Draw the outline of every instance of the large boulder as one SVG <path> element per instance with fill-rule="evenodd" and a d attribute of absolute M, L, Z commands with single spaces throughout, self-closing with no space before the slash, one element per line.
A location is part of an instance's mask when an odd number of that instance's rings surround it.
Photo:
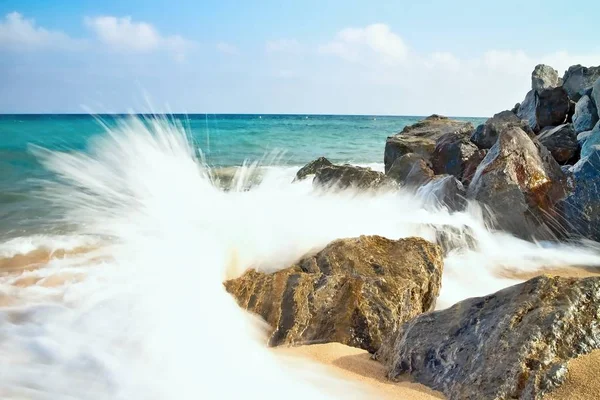
<path fill-rule="evenodd" d="M 479 125 L 471 137 L 471 141 L 477 145 L 481 149 L 489 149 L 495 144 L 500 133 L 513 127 L 517 127 L 525 131 L 529 134 L 533 136 L 534 134 L 527 121 L 520 118 L 511 111 L 504 111 L 494 115 L 494 116 L 486 121 L 485 124 Z"/>
<path fill-rule="evenodd" d="M 328 166 L 323 166 L 316 170 L 315 176 L 313 180 L 313 186 L 320 187 L 342 189 L 352 188 L 361 189 L 391 189 L 397 186 L 395 182 L 383 173 L 368 168 L 349 165 L 332 165 Z"/>
<path fill-rule="evenodd" d="M 417 123 L 406 127 L 398 134 L 388 137 L 386 143 L 384 157 L 385 171 L 387 172 L 391 167 L 395 160 L 405 154 L 411 153 L 415 153 L 420 155 L 428 161 L 434 150 L 437 139 L 446 133 L 469 134 L 474 130 L 472 123 L 454 120 L 438 115 L 433 115 Z"/>
<path fill-rule="evenodd" d="M 595 82 L 591 91 L 590 96 L 592 99 L 597 109 L 597 114 L 599 114 L 600 116 L 600 76 Z"/>
<path fill-rule="evenodd" d="M 576 133 L 578 133 L 591 130 L 599 120 L 598 112 L 596 106 L 590 97 L 584 94 L 577 103 L 575 108 L 575 112 L 573 118 L 573 125 Z"/>
<path fill-rule="evenodd" d="M 462 182 L 465 187 L 468 187 L 472 180 L 479 165 L 483 160 L 487 154 L 488 150 L 486 149 L 480 149 L 472 154 L 466 162 L 465 161 Z"/>
<path fill-rule="evenodd" d="M 271 274 L 267 274 L 251 270 L 238 278 L 225 282 L 226 289 L 234 296 L 241 307 L 259 315 L 267 321 L 273 329 L 270 345 L 337 342 L 375 352 L 380 347 L 382 340 L 403 323 L 422 313 L 433 309 L 439 292 L 443 265 L 441 249 L 436 245 L 419 238 L 392 240 L 377 236 L 362 236 L 358 238 L 336 240 L 315 255 L 304 258 L 291 267 Z"/>
<path fill-rule="evenodd" d="M 538 137 L 539 142 L 545 146 L 549 150 L 556 161 L 561 164 L 565 164 L 576 157 L 579 146 L 577 139 L 577 135 L 572 124 L 564 124 L 542 131 Z"/>
<path fill-rule="evenodd" d="M 581 145 L 581 158 L 584 158 L 592 154 L 595 150 L 596 146 L 600 145 L 600 122 L 599 120 L 591 131 L 582 132 L 578 135 L 577 139 Z"/>
<path fill-rule="evenodd" d="M 580 160 L 570 169 L 573 187 L 572 191 L 562 204 L 562 208 L 565 222 L 569 231 L 576 236 L 582 236 L 596 241 L 600 241 L 600 146 L 594 146 L 588 156 L 584 157 Z"/>
<path fill-rule="evenodd" d="M 531 138 L 520 128 L 511 128 L 500 135 L 496 143 L 490 150 L 479 166 L 468 188 L 467 197 L 483 203 L 488 206 L 496 217 L 492 224 L 497 228 L 505 230 L 523 238 L 552 237 L 550 227 L 555 215 L 554 205 L 565 197 L 565 175 L 548 150 L 536 140 Z"/>
<path fill-rule="evenodd" d="M 417 190 L 417 195 L 423 199 L 426 206 L 434 208 L 444 207 L 452 211 L 458 211 L 463 209 L 466 205 L 466 192 L 463 185 L 455 176 L 449 175 L 438 175 Z"/>
<path fill-rule="evenodd" d="M 429 164 L 421 155 L 414 153 L 408 153 L 396 159 L 391 167 L 386 174 L 389 177 L 402 185 L 416 187 L 428 182 L 435 175 Z"/>
<path fill-rule="evenodd" d="M 566 91 L 561 87 L 539 91 L 538 95 L 536 110 L 536 121 L 539 129 L 549 126 L 557 126 L 566 122 L 570 107 L 570 100 Z"/>
<path fill-rule="evenodd" d="M 543 395 L 559 386 L 565 380 L 568 360 L 600 348 L 600 326 L 597 319 L 600 314 L 600 278 L 595 277 L 582 279 L 541 276 L 484 297 L 467 299 L 446 310 L 424 314 L 405 324 L 382 345 L 377 357 L 386 364 L 389 377 L 393 379 L 407 372 L 417 381 L 443 393 L 450 399 L 541 399 Z"/>
<path fill-rule="evenodd" d="M 431 157 L 432 168 L 435 174 L 447 174 L 452 175 L 461 180 L 465 169 L 465 165 L 468 160 L 479 149 L 470 140 L 470 136 L 468 135 L 451 132 L 441 136 L 436 142 L 436 145 Z"/>
<path fill-rule="evenodd" d="M 532 89 L 526 94 L 525 99 L 521 102 L 517 112 L 517 116 L 521 119 L 527 121 L 529 129 L 533 130 L 537 130 L 538 126 L 536 116 L 536 112 L 538 96 L 538 92 Z"/>
<path fill-rule="evenodd" d="M 580 65 L 573 65 L 565 73 L 563 77 L 563 87 L 573 101 L 578 101 L 589 87 L 591 87 L 600 76 L 600 66 L 587 68 Z"/>
<path fill-rule="evenodd" d="M 532 83 L 532 89 L 538 91 L 554 88 L 560 85 L 561 81 L 558 75 L 558 71 L 551 67 L 543 64 L 540 64 L 535 67 L 531 77 Z"/>
<path fill-rule="evenodd" d="M 326 166 L 334 166 L 327 158 L 323 157 L 319 157 L 319 158 L 312 161 L 307 164 L 298 171 L 295 177 L 294 181 L 298 181 L 304 179 L 310 175 L 314 175 L 320 169 Z"/>

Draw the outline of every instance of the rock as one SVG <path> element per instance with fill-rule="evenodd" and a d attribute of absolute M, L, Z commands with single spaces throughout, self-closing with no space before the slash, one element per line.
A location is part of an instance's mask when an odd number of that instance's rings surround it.
<path fill-rule="evenodd" d="M 360 167 L 348 165 L 332 165 L 330 166 L 323 166 L 316 171 L 313 181 L 314 186 L 326 187 L 340 189 L 352 188 L 365 189 L 390 189 L 396 187 L 396 183 L 382 172 L 374 171 L 369 168 Z"/>
<path fill-rule="evenodd" d="M 576 157 L 579 147 L 576 134 L 572 124 L 564 124 L 541 132 L 538 138 L 539 142 L 545 146 L 549 150 L 556 161 L 561 164 L 564 164 Z"/>
<path fill-rule="evenodd" d="M 452 211 L 458 211 L 463 209 L 466 205 L 466 192 L 461 182 L 451 175 L 438 175 L 417 190 L 417 195 L 424 199 L 425 205 L 431 207 L 436 208 L 445 207 Z"/>
<path fill-rule="evenodd" d="M 594 150 L 595 146 L 600 145 L 600 120 L 589 133 L 583 132 L 578 135 L 577 139 L 581 144 L 581 158 L 589 156 Z"/>
<path fill-rule="evenodd" d="M 225 287 L 236 299 L 240 306 L 263 317 L 274 328 L 270 341 L 270 345 L 337 342 L 374 352 L 380 347 L 382 340 L 403 323 L 422 313 L 433 309 L 439 292 L 443 265 L 441 249 L 436 245 L 419 238 L 392 240 L 377 236 L 362 236 L 358 238 L 336 240 L 315 255 L 304 258 L 289 268 L 268 274 L 251 270 L 238 278 L 225 282 Z"/>
<path fill-rule="evenodd" d="M 555 214 L 554 205 L 565 196 L 565 177 L 560 167 L 548 150 L 536 140 L 532 140 L 524 131 L 518 128 L 512 128 L 501 133 L 496 143 L 490 150 L 479 166 L 468 188 L 467 197 L 481 202 L 488 206 L 497 217 L 493 224 L 496 228 L 505 230 L 523 238 L 538 238 L 552 237 L 550 228 Z"/>
<path fill-rule="evenodd" d="M 445 257 L 453 250 L 476 250 L 478 246 L 478 242 L 472 229 L 467 226 L 458 227 L 445 225 L 446 226 L 433 226 L 436 231 L 436 242 L 441 248 Z"/>
<path fill-rule="evenodd" d="M 597 110 L 597 114 L 600 115 L 600 76 L 595 82 L 593 86 L 592 90 L 589 95 L 595 105 Z"/>
<path fill-rule="evenodd" d="M 590 154 L 578 161 L 571 169 L 572 187 L 572 191 L 562 204 L 562 209 L 567 230 L 576 236 L 582 236 L 591 240 L 600 241 L 600 146 L 595 146 L 590 149 Z"/>
<path fill-rule="evenodd" d="M 585 95 L 576 103 L 575 112 L 573 118 L 573 125 L 576 133 L 592 130 L 595 125 L 599 119 L 598 113 L 595 105 L 589 96 Z"/>
<path fill-rule="evenodd" d="M 600 278 L 594 277 L 581 279 L 541 276 L 484 297 L 467 299 L 446 310 L 423 314 L 405 324 L 383 344 L 377 355 L 386 365 L 388 377 L 394 379 L 407 372 L 418 382 L 443 393 L 450 399 L 539 399 L 563 383 L 567 370 L 566 363 L 571 359 L 600 347 L 600 327 L 598 323 L 600 312 Z"/>
<path fill-rule="evenodd" d="M 319 158 L 310 162 L 300 169 L 297 173 L 294 181 L 304 180 L 307 176 L 316 174 L 317 170 L 321 169 L 322 167 L 329 166 L 334 166 L 327 158 L 323 157 L 319 157 Z"/>
<path fill-rule="evenodd" d="M 408 186 L 419 186 L 427 182 L 433 178 L 434 174 L 427 161 L 420 155 L 413 153 L 408 153 L 396 159 L 386 175 L 400 184 Z"/>
<path fill-rule="evenodd" d="M 548 126 L 557 126 L 566 122 L 570 107 L 570 100 L 566 91 L 563 88 L 559 87 L 558 88 L 543 90 L 538 95 L 536 110 L 536 120 L 538 129 Z"/>
<path fill-rule="evenodd" d="M 530 129 L 534 131 L 538 129 L 538 126 L 536 116 L 537 101 L 538 97 L 538 92 L 534 90 L 530 90 L 526 95 L 525 99 L 521 103 L 517 113 L 518 117 L 526 121 Z"/>
<path fill-rule="evenodd" d="M 562 87 L 565 89 L 568 95 L 572 100 L 577 102 L 582 96 L 588 88 L 592 86 L 596 80 L 600 78 L 600 66 L 587 68 L 580 65 L 573 65 L 564 74 Z"/>
<path fill-rule="evenodd" d="M 535 67 L 531 77 L 532 83 L 532 89 L 538 91 L 555 88 L 555 87 L 559 86 L 559 82 L 558 71 L 549 66 L 542 64 L 540 64 Z"/>
<path fill-rule="evenodd" d="M 488 151 L 487 149 L 480 149 L 471 155 L 467 161 L 465 162 L 463 175 L 462 182 L 465 187 L 468 187 L 478 167 L 481 162 L 485 157 Z"/>
<path fill-rule="evenodd" d="M 470 136 L 462 134 L 460 135 L 452 132 L 441 136 L 436 142 L 436 145 L 431 157 L 432 168 L 435 174 L 447 174 L 452 175 L 461 180 L 463 176 L 466 162 L 479 149 L 470 140 Z"/>
<path fill-rule="evenodd" d="M 405 154 L 414 153 L 421 155 L 425 160 L 429 159 L 435 148 L 435 144 L 438 138 L 447 133 L 465 134 L 470 134 L 474 129 L 471 123 L 454 120 L 435 114 L 415 124 L 406 127 L 398 134 L 388 137 L 386 143 L 384 157 L 385 171 L 387 172 L 391 167 L 395 160 Z"/>
<path fill-rule="evenodd" d="M 518 127 L 533 136 L 534 134 L 527 121 L 522 119 L 510 111 L 504 111 L 494 115 L 494 116 L 486 121 L 485 124 L 478 126 L 476 131 L 471 137 L 471 141 L 477 145 L 481 149 L 490 149 L 495 143 L 500 133 L 513 127 Z"/>
<path fill-rule="evenodd" d="M 519 109 L 521 104 L 520 103 L 516 103 L 514 107 L 510 110 L 515 114 L 517 114 L 517 113 Z"/>

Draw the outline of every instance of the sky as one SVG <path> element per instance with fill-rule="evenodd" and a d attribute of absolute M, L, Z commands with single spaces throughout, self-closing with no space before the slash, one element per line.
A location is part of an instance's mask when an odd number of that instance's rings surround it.
<path fill-rule="evenodd" d="M 561 76 L 570 64 L 600 65 L 600 41 L 595 23 L 600 12 L 599 0 L 580 0 L 577 4 L 554 0 L 536 1 L 376 1 L 335 0 L 331 1 L 256 1 L 62 0 L 0 0 L 0 113 L 162 112 L 185 113 L 264 113 L 410 115 L 489 116 L 521 102 L 531 85 L 530 74 L 536 64 L 545 63 L 556 68 Z"/>

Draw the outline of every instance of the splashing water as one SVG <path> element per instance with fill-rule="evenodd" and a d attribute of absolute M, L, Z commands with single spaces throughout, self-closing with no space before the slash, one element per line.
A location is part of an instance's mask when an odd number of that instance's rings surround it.
<path fill-rule="evenodd" d="M 0 277 L 0 398 L 65 399 L 117 399 L 280 398 L 284 396 L 291 399 L 370 398 L 314 367 L 282 359 L 266 349 L 265 327 L 259 320 L 240 310 L 221 284 L 249 268 L 271 271 L 288 266 L 308 252 L 317 251 L 334 239 L 372 233 L 395 239 L 417 235 L 433 241 L 439 231 L 469 228 L 476 240 L 475 250 L 460 245 L 446 257 L 442 291 L 437 307 L 445 307 L 467 297 L 486 294 L 516 282 L 493 274 L 499 268 L 508 267 L 525 271 L 573 265 L 600 265 L 600 255 L 591 247 L 558 245 L 545 247 L 487 230 L 477 205 L 471 204 L 466 212 L 450 214 L 446 209 L 426 207 L 421 199 L 409 192 L 386 193 L 326 192 L 313 189 L 310 180 L 291 184 L 295 168 L 264 168 L 262 180 L 249 190 L 244 182 L 259 165 L 241 168 L 229 192 L 216 187 L 213 176 L 180 126 L 158 119 L 142 120 L 130 118 L 92 143 L 90 153 L 56 153 L 39 149 L 35 150 L 45 166 L 59 177 L 59 183 L 48 184 L 46 195 L 50 206 L 66 210 L 66 221 L 77 225 L 86 244 L 92 243 L 95 249 L 48 261 L 43 268 Z M 6 244 L 0 247 L 7 257 L 19 253 Z"/>

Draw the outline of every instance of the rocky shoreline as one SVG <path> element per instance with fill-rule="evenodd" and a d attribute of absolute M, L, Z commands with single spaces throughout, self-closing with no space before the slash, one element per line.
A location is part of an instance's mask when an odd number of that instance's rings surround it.
<path fill-rule="evenodd" d="M 574 278 L 539 276 L 487 296 L 464 300 L 445 310 L 433 311 L 440 288 L 444 255 L 454 245 L 440 236 L 437 245 L 418 238 L 391 240 L 372 235 L 333 241 L 325 249 L 273 274 L 251 271 L 224 284 L 242 307 L 261 316 L 272 326 L 271 346 L 336 342 L 367 350 L 385 366 L 389 380 L 405 374 L 452 399 L 539 399 L 560 387 L 567 377 L 569 361 L 600 348 L 600 277 Z M 600 240 L 600 67 L 571 66 L 560 79 L 557 71 L 546 65 L 537 65 L 531 75 L 532 86 L 522 102 L 511 109 L 500 112 L 479 126 L 434 114 L 386 139 L 384 155 L 385 173 L 349 165 L 335 165 L 322 156 L 299 170 L 295 180 L 313 179 L 313 186 L 327 190 L 355 189 L 365 191 L 411 190 L 450 212 L 463 210 L 470 200 L 480 203 L 489 213 L 489 226 L 527 240 Z"/>

